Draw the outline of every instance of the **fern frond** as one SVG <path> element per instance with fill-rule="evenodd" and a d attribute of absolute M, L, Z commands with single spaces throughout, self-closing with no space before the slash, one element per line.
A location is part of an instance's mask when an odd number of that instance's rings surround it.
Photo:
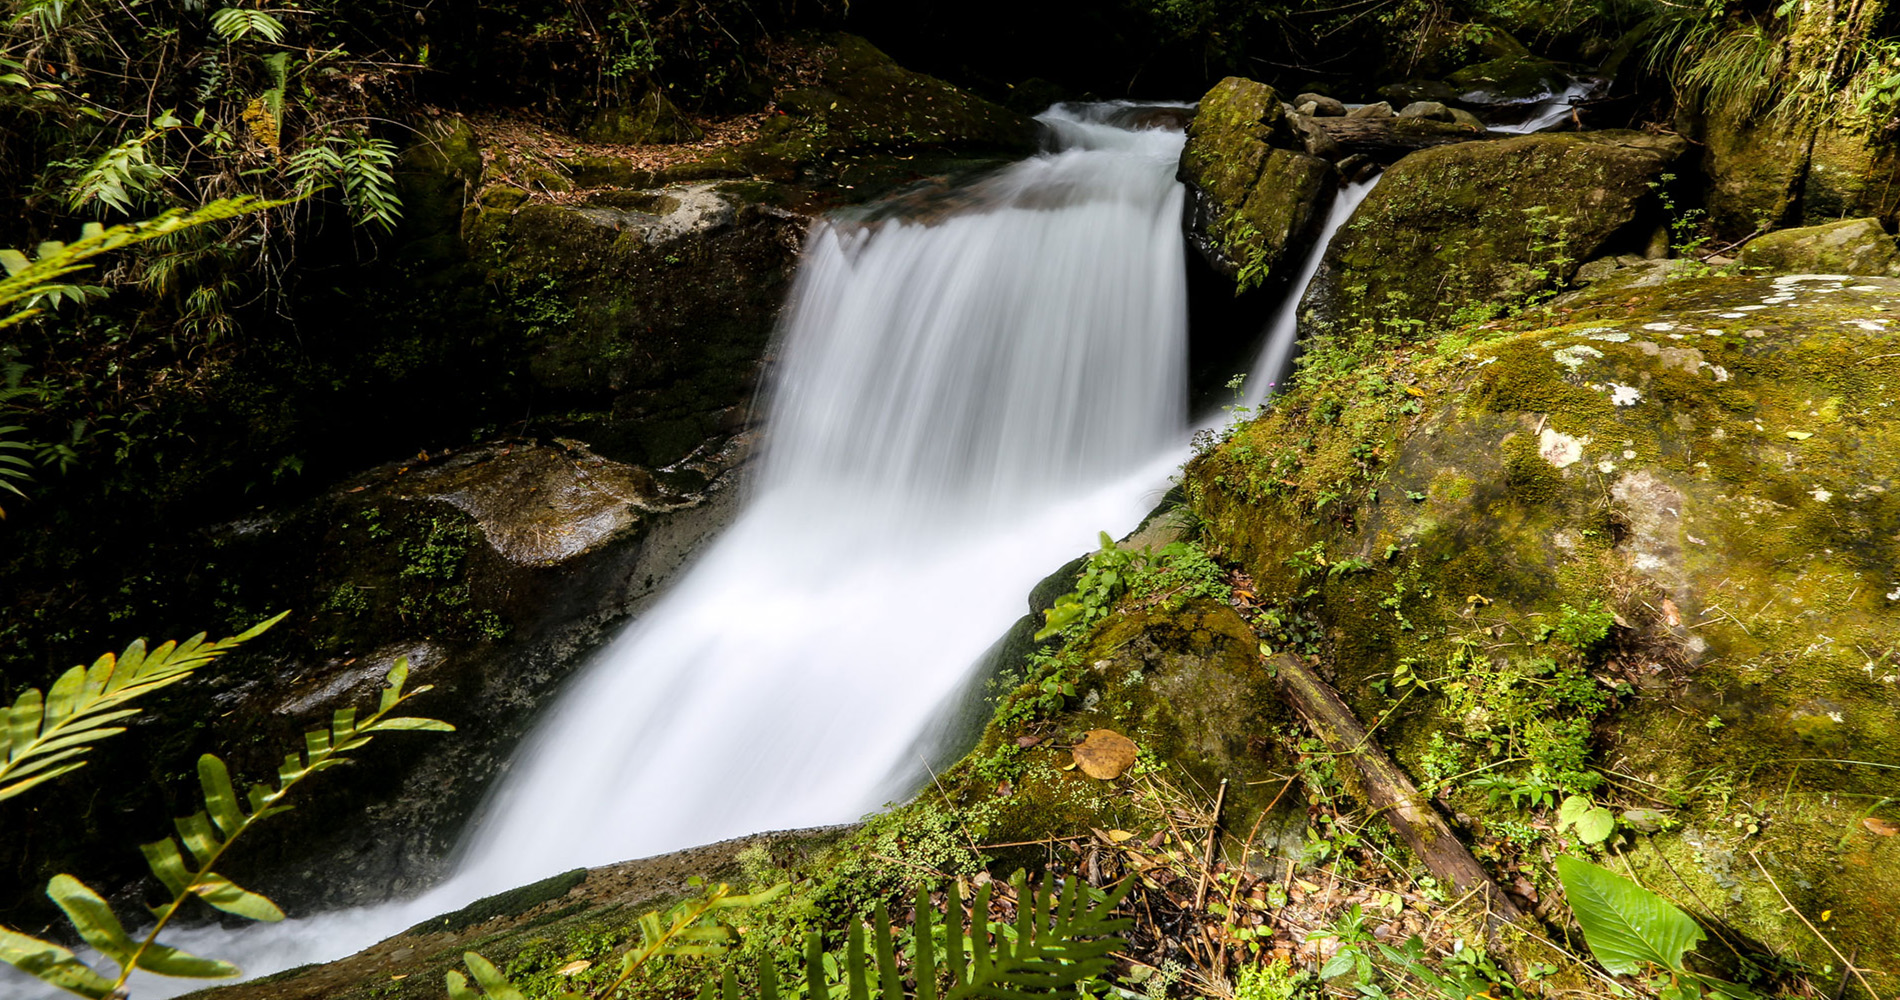
<path fill-rule="evenodd" d="M 116 249 L 177 233 L 183 230 L 287 204 L 250 196 L 215 200 L 194 210 L 174 209 L 143 221 L 106 227 L 98 223 L 86 223 L 81 230 L 81 238 L 71 243 L 50 242 L 39 245 L 32 260 L 16 250 L 0 250 L 0 263 L 7 273 L 0 280 L 0 329 L 19 323 L 41 311 L 32 302 L 60 278 L 86 268 L 88 259 Z"/>
<path fill-rule="evenodd" d="M 178 682 L 220 655 L 258 635 L 283 619 L 285 612 L 235 637 L 207 642 L 203 633 L 181 643 L 168 642 L 148 651 L 143 640 L 136 640 L 120 655 L 104 654 L 90 666 L 75 666 L 60 676 L 43 697 L 39 689 L 29 689 L 15 700 L 0 726 L 0 801 L 12 798 L 42 783 L 82 767 L 87 762 L 78 759 L 97 741 L 123 731 L 123 727 L 108 725 L 136 715 L 140 709 L 124 707 L 128 702 Z"/>
<path fill-rule="evenodd" d="M 373 734 L 392 731 L 453 731 L 453 727 L 439 720 L 391 714 L 411 697 L 431 689 L 427 684 L 405 693 L 407 659 L 399 659 L 388 673 L 377 711 L 359 723 L 355 708 L 336 711 L 329 727 L 306 733 L 306 752 L 287 756 L 276 787 L 253 785 L 245 802 L 240 802 L 224 761 L 208 753 L 199 759 L 198 772 L 206 808 L 175 821 L 179 835 L 140 846 L 150 869 L 170 894 L 169 904 L 151 908 L 157 922 L 135 941 L 100 895 L 71 875 L 56 876 L 46 891 L 64 913 L 78 936 L 121 968 L 116 981 L 109 981 L 72 961 L 70 951 L 0 927 L 0 959 L 70 993 L 97 998 L 115 996 L 135 969 L 176 977 L 215 978 L 237 975 L 240 970 L 228 962 L 196 956 L 158 943 L 157 938 L 185 902 L 194 896 L 227 913 L 257 921 L 281 921 L 285 915 L 270 899 L 244 889 L 213 869 L 233 843 L 260 822 L 290 809 L 283 799 L 306 777 L 346 762 L 345 755 L 368 744 Z M 192 640 L 200 663 L 211 658 L 200 638 Z M 228 645 L 252 637 L 281 617 L 224 643 Z M 129 679 L 117 689 L 126 690 L 138 682 Z M 147 662 L 159 654 L 143 654 Z M 130 650 L 121 665 L 133 659 Z"/>
<path fill-rule="evenodd" d="M 285 26 L 281 20 L 266 11 L 235 8 L 224 8 L 214 13 L 211 18 L 211 26 L 218 35 L 229 42 L 236 42 L 254 34 L 272 44 L 281 42 L 286 32 Z"/>

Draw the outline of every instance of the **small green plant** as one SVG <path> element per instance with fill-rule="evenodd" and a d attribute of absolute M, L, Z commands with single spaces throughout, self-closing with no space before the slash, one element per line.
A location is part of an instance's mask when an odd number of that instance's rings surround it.
<path fill-rule="evenodd" d="M 1690 971 L 1684 965 L 1685 955 L 1707 937 L 1694 920 L 1668 900 L 1615 873 L 1571 856 L 1558 856 L 1556 865 L 1565 895 L 1593 956 L 1611 974 L 1640 976 L 1656 966 L 1664 974 L 1651 984 L 1665 1000 L 1699 1000 L 1707 991 L 1738 1000 L 1753 1000 L 1757 994 L 1743 986 Z"/>
<path fill-rule="evenodd" d="M 240 969 L 225 961 L 193 955 L 159 943 L 158 938 L 187 901 L 195 897 L 225 913 L 251 920 L 278 921 L 285 916 L 269 899 L 244 889 L 213 870 L 233 844 L 261 822 L 291 809 L 284 800 L 305 778 L 348 762 L 349 754 L 366 746 L 375 734 L 396 731 L 452 731 L 452 725 L 433 719 L 392 715 L 406 700 L 430 689 L 427 684 L 405 694 L 408 661 L 399 659 L 388 673 L 377 711 L 359 722 L 355 708 L 335 711 L 330 727 L 306 732 L 304 751 L 288 754 L 279 770 L 276 787 L 257 783 L 240 799 L 224 761 L 209 753 L 199 758 L 197 770 L 206 808 L 175 821 L 179 835 L 140 845 L 149 867 L 170 895 L 167 903 L 151 908 L 156 922 L 137 940 L 130 935 L 102 896 L 75 877 L 63 873 L 50 880 L 46 892 L 67 918 L 77 936 L 118 966 L 116 979 L 100 975 L 64 947 L 0 926 L 0 959 L 58 989 L 95 1000 L 124 996 L 123 987 L 134 970 L 185 978 L 216 978 L 237 975 Z M 91 716 L 93 726 L 124 715 L 104 712 Z"/>
<path fill-rule="evenodd" d="M 1121 549 L 1105 531 L 1099 534 L 1101 547 L 1089 557 L 1072 591 L 1057 598 L 1052 607 L 1044 612 L 1045 626 L 1034 635 L 1037 642 L 1059 635 L 1075 638 L 1106 617 L 1116 601 L 1122 597 L 1155 600 L 1170 610 L 1195 597 L 1226 601 L 1231 594 L 1221 569 L 1199 546 L 1188 542 L 1173 542 L 1153 552 Z"/>

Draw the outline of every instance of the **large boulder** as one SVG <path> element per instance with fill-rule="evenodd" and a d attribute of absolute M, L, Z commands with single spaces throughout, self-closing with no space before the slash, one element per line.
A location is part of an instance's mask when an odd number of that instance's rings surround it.
<path fill-rule="evenodd" d="M 1188 132 L 1178 174 L 1191 191 L 1189 234 L 1193 246 L 1218 273 L 1250 287 L 1277 275 L 1309 247 L 1336 179 L 1330 163 L 1301 151 L 1307 147 L 1272 87 L 1236 76 L 1223 80 L 1203 97 Z"/>
<path fill-rule="evenodd" d="M 1616 866 L 1720 926 L 1727 940 L 1803 962 L 1836 961 L 1795 914 L 1827 914 L 1833 944 L 1887 975 L 1900 971 L 1900 846 L 1890 800 L 1900 747 L 1900 418 L 1891 403 L 1900 369 L 1900 280 L 1806 276 L 1688 279 L 1582 297 L 1493 328 L 1464 328 L 1434 343 L 1318 358 L 1273 408 L 1189 468 L 1184 487 L 1213 549 L 1244 566 L 1267 613 L 1255 620 L 1264 642 L 1316 654 L 1363 721 L 1380 720 L 1379 737 L 1500 869 L 1524 872 L 1517 890 L 1559 920 L 1547 858 L 1589 849 L 1555 826 L 1514 846 L 1509 837 L 1548 816 L 1536 795 L 1586 794 L 1625 816 Z"/>
<path fill-rule="evenodd" d="M 1752 241 L 1742 249 L 1736 260 L 1749 273 L 1873 275 L 1886 276 L 1900 275 L 1900 248 L 1875 218 L 1862 218 L 1768 233 Z"/>
<path fill-rule="evenodd" d="M 1392 165 L 1333 240 L 1301 306 L 1310 329 L 1347 331 L 1379 326 L 1402 333 L 1445 322 L 1454 315 L 1501 311 L 1569 279 L 1579 263 L 1627 244 L 1640 248 L 1661 219 L 1653 189 L 1686 145 L 1678 138 L 1622 131 L 1523 137 L 1448 145 L 1413 153 Z"/>
<path fill-rule="evenodd" d="M 760 138 L 740 152 L 741 161 L 754 173 L 773 179 L 827 178 L 849 167 L 848 160 L 868 153 L 893 152 L 1019 157 L 1036 151 L 1038 131 L 1035 121 L 1001 106 L 963 92 L 941 80 L 905 69 L 864 39 L 846 33 L 808 37 L 799 44 L 801 70 L 795 85 L 779 94 Z"/>
<path fill-rule="evenodd" d="M 1892 141 L 1881 138 L 1849 107 L 1816 123 L 1794 121 L 1743 104 L 1731 103 L 1708 108 L 1686 107 L 1679 115 L 1681 132 L 1703 144 L 1702 171 L 1708 182 L 1707 207 L 1710 221 L 1720 238 L 1738 239 L 1754 232 L 1785 226 L 1812 225 L 1843 218 L 1873 217 L 1890 226 L 1900 220 L 1900 151 Z"/>

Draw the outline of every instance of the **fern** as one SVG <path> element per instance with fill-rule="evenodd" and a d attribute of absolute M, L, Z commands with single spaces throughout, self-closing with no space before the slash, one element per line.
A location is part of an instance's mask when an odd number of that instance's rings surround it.
<path fill-rule="evenodd" d="M 168 642 L 148 652 L 143 640 L 135 640 L 118 658 L 107 652 L 90 666 L 75 666 L 63 674 L 44 697 L 39 689 L 28 689 L 5 713 L 5 725 L 0 728 L 0 802 L 16 796 L 37 785 L 85 766 L 81 758 L 97 741 L 124 731 L 122 727 L 108 725 L 136 715 L 140 709 L 124 707 L 131 701 L 178 682 L 223 653 L 262 633 L 285 617 L 283 613 L 238 635 L 208 643 L 202 633 L 181 643 Z"/>
<path fill-rule="evenodd" d="M 1130 921 L 1112 915 L 1132 884 L 1127 882 L 1103 895 L 1081 886 L 1060 895 L 1049 877 L 1033 890 L 1020 872 L 1013 883 L 1018 915 L 1013 926 L 988 922 L 991 885 L 980 887 L 967 918 L 955 896 L 949 898 L 940 936 L 928 890 L 920 889 L 916 898 L 909 965 L 912 983 L 908 992 L 899 966 L 887 908 L 879 902 L 872 917 L 869 941 L 862 921 L 854 921 L 848 933 L 843 965 L 847 995 L 855 1000 L 966 1000 L 1035 1000 L 1079 992 L 1079 985 L 1110 970 L 1113 952 L 1124 944 L 1113 936 L 1127 929 Z M 623 956 L 621 976 L 595 996 L 611 996 L 643 962 L 660 954 L 707 954 L 725 950 L 718 928 L 703 927 L 698 939 L 685 945 L 671 944 L 656 912 L 642 917 L 642 945 Z M 482 991 L 471 990 L 461 973 L 448 973 L 450 1000 L 520 1000 L 522 993 L 480 955 L 470 952 L 464 961 Z M 813 930 L 805 942 L 805 1000 L 828 1000 L 823 933 Z M 799 1000 L 796 986 L 781 992 L 776 965 L 769 956 L 758 963 L 758 1000 Z M 736 974 L 730 963 L 721 970 L 719 982 L 704 984 L 698 1000 L 741 1000 Z M 672 929 L 697 926 L 707 910 L 681 923 L 691 909 L 674 908 Z M 709 898 L 724 899 L 727 905 L 744 905 L 721 886 Z M 579 995 L 569 993 L 556 1000 L 580 1000 Z M 733 944 L 738 934 L 726 930 Z"/>
<path fill-rule="evenodd" d="M 197 956 L 158 943 L 158 937 L 187 901 L 195 897 L 224 912 L 252 920 L 279 921 L 285 916 L 269 899 L 240 887 L 213 869 L 233 843 L 262 821 L 289 810 L 284 800 L 303 779 L 347 762 L 346 755 L 367 745 L 375 733 L 397 731 L 451 731 L 453 727 L 439 720 L 391 715 L 406 700 L 431 689 L 426 685 L 404 694 L 408 663 L 399 659 L 388 673 L 377 711 L 359 723 L 355 708 L 336 711 L 330 728 L 306 732 L 304 751 L 288 755 L 280 768 L 276 787 L 254 784 L 241 801 L 223 761 L 210 753 L 199 758 L 198 773 L 206 808 L 174 822 L 179 834 L 140 846 L 152 871 L 171 896 L 166 904 L 151 908 L 157 922 L 135 941 L 100 895 L 75 877 L 63 874 L 49 881 L 46 894 L 58 905 L 79 937 L 120 967 L 116 979 L 110 979 L 82 963 L 70 950 L 0 926 L 0 959 L 60 989 L 97 1000 L 118 995 L 134 969 L 175 977 L 213 978 L 237 975 L 238 967 L 221 960 Z"/>
<path fill-rule="evenodd" d="M 40 244 L 32 260 L 16 250 L 0 250 L 0 261 L 7 273 L 0 280 L 0 330 L 23 321 L 41 312 L 36 303 L 58 284 L 58 279 L 84 269 L 89 259 L 103 253 L 207 224 L 282 205 L 286 202 L 244 196 L 214 201 L 194 210 L 173 209 L 145 221 L 108 227 L 93 222 L 83 225 L 80 239 L 69 244 L 55 241 Z"/>
<path fill-rule="evenodd" d="M 214 13 L 211 18 L 212 29 L 227 42 L 238 42 L 248 36 L 255 35 L 272 44 L 281 42 L 286 32 L 286 28 L 282 21 L 266 11 L 225 8 Z"/>
<path fill-rule="evenodd" d="M 69 207 L 76 209 L 96 200 L 119 212 L 129 213 L 135 202 L 150 198 L 159 182 L 171 178 L 175 172 L 172 168 L 155 161 L 148 150 L 154 141 L 169 131 L 184 124 L 171 110 L 165 110 L 143 132 L 114 146 L 82 171 L 69 190 L 67 196 Z"/>
<path fill-rule="evenodd" d="M 376 223 L 386 231 L 393 230 L 401 215 L 401 206 L 392 171 L 396 150 L 391 142 L 358 134 L 329 136 L 289 156 L 284 164 L 298 197 L 306 197 L 318 191 L 334 187 L 342 188 L 345 202 L 359 223 Z"/>
<path fill-rule="evenodd" d="M 8 435 L 20 433 L 25 429 L 17 425 L 0 427 L 0 490 L 24 498 L 25 494 L 16 483 L 31 481 L 32 462 L 18 452 L 32 452 L 32 446 L 24 442 L 11 439 Z M 0 505 L 0 520 L 6 517 L 5 507 Z"/>

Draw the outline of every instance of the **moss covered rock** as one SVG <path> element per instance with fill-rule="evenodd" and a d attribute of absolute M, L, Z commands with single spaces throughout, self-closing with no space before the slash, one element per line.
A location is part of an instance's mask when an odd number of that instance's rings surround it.
<path fill-rule="evenodd" d="M 1459 314 L 1495 313 L 1569 280 L 1579 263 L 1627 244 L 1641 247 L 1660 218 L 1652 188 L 1686 146 L 1680 139 L 1628 131 L 1526 136 L 1491 142 L 1454 144 L 1413 153 L 1393 165 L 1334 238 L 1301 306 L 1311 329 L 1390 328 L 1408 336 Z"/>
<path fill-rule="evenodd" d="M 1031 119 L 957 89 L 939 79 L 904 69 L 864 39 L 846 34 L 808 36 L 797 43 L 808 70 L 795 86 L 776 97 L 776 114 L 767 120 L 762 137 L 741 151 L 742 162 L 753 172 L 772 179 L 831 178 L 850 168 L 849 159 L 880 151 L 1010 157 L 1027 155 L 1036 149 L 1037 127 Z"/>
<path fill-rule="evenodd" d="M 1828 274 L 1893 276 L 1900 273 L 1900 250 L 1875 218 L 1861 218 L 1815 226 L 1771 232 L 1755 239 L 1743 248 L 1737 259 L 1744 269 L 1779 274 Z"/>
<path fill-rule="evenodd" d="M 1900 281 L 1795 276 L 1680 280 L 1579 298 L 1552 312 L 1392 351 L 1312 355 L 1299 387 L 1191 469 L 1186 487 L 1211 541 L 1251 571 L 1263 599 L 1324 632 L 1313 645 L 1362 719 L 1385 718 L 1381 737 L 1425 788 L 1437 787 L 1476 833 L 1524 822 L 1530 810 L 1465 783 L 1480 765 L 1510 788 L 1545 786 L 1669 814 L 1656 834 L 1627 833 L 1631 861 L 1648 885 L 1774 952 L 1825 963 L 1830 954 L 1783 906 L 1780 893 L 1810 917 L 1831 909 L 1830 937 L 1888 977 L 1900 952 L 1900 846 L 1863 816 L 1889 817 L 1900 735 L 1900 414 L 1893 402 L 1900 377 Z M 1400 672 L 1426 681 L 1401 701 Z M 1499 861 L 1520 856 L 1502 842 L 1482 849 Z M 1521 858 L 1528 869 L 1550 889 L 1543 862 Z M 1269 628 L 1269 642 L 1308 641 Z"/>
<path fill-rule="evenodd" d="M 704 132 L 667 99 L 662 89 L 652 88 L 632 105 L 601 108 L 582 131 L 589 142 L 637 145 L 678 143 L 696 141 L 704 136 Z"/>
<path fill-rule="evenodd" d="M 1724 105 L 1707 109 L 1687 108 L 1679 114 L 1681 131 L 1704 144 L 1701 168 L 1709 184 L 1707 206 L 1711 223 L 1722 238 L 1737 239 L 1757 231 L 1783 226 L 1813 225 L 1852 217 L 1874 217 L 1891 226 L 1900 218 L 1900 149 L 1878 137 L 1852 108 L 1818 125 L 1789 119 L 1748 106 Z"/>
<path fill-rule="evenodd" d="M 1336 174 L 1329 163 L 1303 152 L 1306 147 L 1273 87 L 1239 77 L 1228 77 L 1204 95 L 1188 131 L 1178 173 L 1192 193 L 1189 240 L 1217 272 L 1251 286 L 1278 275 L 1283 266 L 1297 260 L 1314 238 L 1322 207 L 1334 188 Z"/>

